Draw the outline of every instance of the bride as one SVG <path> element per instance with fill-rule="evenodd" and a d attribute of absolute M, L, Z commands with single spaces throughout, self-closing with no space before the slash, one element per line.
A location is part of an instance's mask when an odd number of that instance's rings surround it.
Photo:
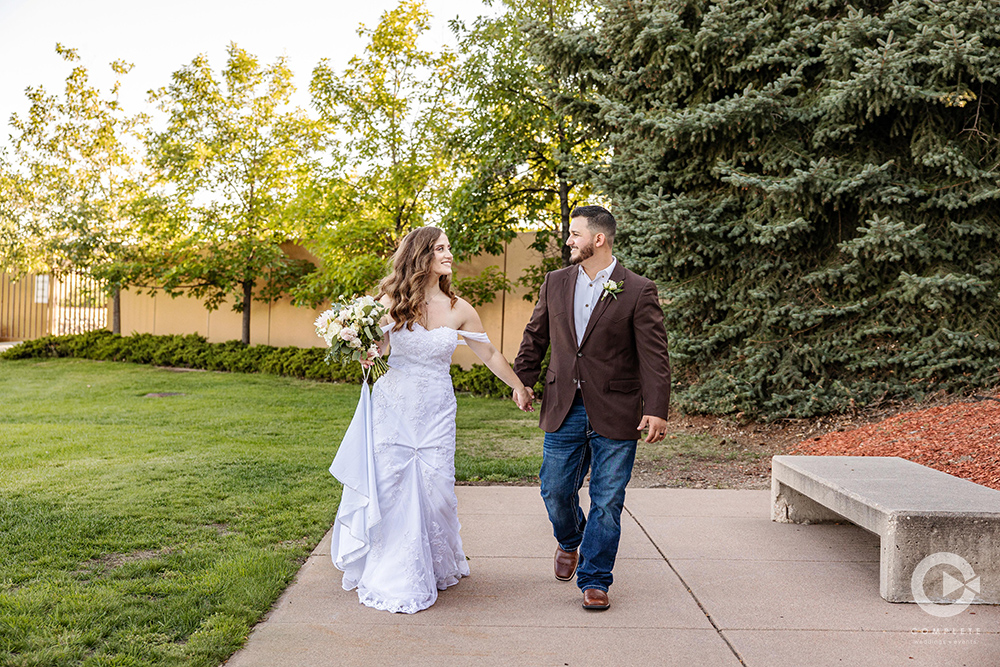
<path fill-rule="evenodd" d="M 389 350 L 388 372 L 376 381 L 371 391 L 369 444 L 362 445 L 364 415 L 360 406 L 330 470 L 346 485 L 334 528 L 331 552 L 336 567 L 343 571 L 343 589 L 357 589 L 361 604 L 393 612 L 415 613 L 432 605 L 441 591 L 470 574 L 459 535 L 454 463 L 456 402 L 450 375 L 451 357 L 461 338 L 489 369 L 512 388 L 519 409 L 532 411 L 531 395 L 487 337 L 476 309 L 451 291 L 452 256 L 446 235 L 436 227 L 421 227 L 407 234 L 394 255 L 392 271 L 379 284 L 379 301 L 389 309 L 379 353 Z M 357 453 L 367 448 L 368 467 Z"/>

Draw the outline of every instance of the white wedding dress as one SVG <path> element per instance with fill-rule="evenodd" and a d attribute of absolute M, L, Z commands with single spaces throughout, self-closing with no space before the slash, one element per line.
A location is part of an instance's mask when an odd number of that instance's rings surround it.
<path fill-rule="evenodd" d="M 390 333 L 389 371 L 375 382 L 368 401 L 366 384 L 362 389 L 362 398 L 330 470 L 345 485 L 333 533 L 331 553 L 335 566 L 343 572 L 343 589 L 357 589 L 361 604 L 393 612 L 415 613 L 432 605 L 441 591 L 470 574 L 459 534 L 454 462 L 456 401 L 450 374 L 450 361 L 461 335 L 470 340 L 488 341 L 486 335 L 440 327 L 429 331 L 414 323 L 412 332 L 404 328 Z"/>

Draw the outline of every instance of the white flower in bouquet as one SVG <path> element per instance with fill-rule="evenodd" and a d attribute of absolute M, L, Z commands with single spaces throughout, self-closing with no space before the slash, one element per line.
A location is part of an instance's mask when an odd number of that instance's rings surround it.
<path fill-rule="evenodd" d="M 336 360 L 342 363 L 350 361 L 373 361 L 372 367 L 374 376 L 378 377 L 387 370 L 387 365 L 379 355 L 378 344 L 383 335 L 378 323 L 387 311 L 383 305 L 370 296 L 365 296 L 350 301 L 338 302 L 317 317 L 315 324 L 317 335 L 325 340 L 330 348 L 325 358 L 329 362 Z"/>
<path fill-rule="evenodd" d="M 328 310 L 320 314 L 314 322 L 317 331 L 326 330 L 335 322 L 335 315 L 332 310 Z"/>

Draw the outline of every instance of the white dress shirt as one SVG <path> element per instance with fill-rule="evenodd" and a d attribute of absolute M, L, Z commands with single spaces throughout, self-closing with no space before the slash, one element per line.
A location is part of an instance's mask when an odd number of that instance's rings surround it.
<path fill-rule="evenodd" d="M 609 280 L 617 262 L 616 258 L 612 257 L 611 263 L 605 268 L 598 272 L 594 278 L 590 279 L 582 265 L 578 265 L 578 274 L 575 288 L 574 307 L 574 318 L 578 347 L 582 342 L 589 321 L 594 308 L 603 293 L 603 284 Z"/>

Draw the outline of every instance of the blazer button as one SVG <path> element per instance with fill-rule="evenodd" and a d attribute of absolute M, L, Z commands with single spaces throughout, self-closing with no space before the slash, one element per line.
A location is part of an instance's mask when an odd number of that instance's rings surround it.
<path fill-rule="evenodd" d="M 583 356 L 582 352 L 578 352 L 577 355 L 577 357 L 581 357 Z"/>

